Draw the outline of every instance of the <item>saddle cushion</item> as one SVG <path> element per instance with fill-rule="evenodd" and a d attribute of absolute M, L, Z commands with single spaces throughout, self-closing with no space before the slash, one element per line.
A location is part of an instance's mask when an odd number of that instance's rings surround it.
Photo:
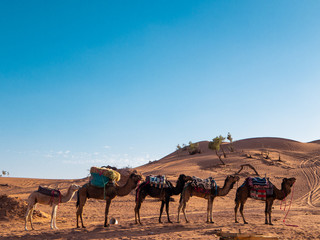
<path fill-rule="evenodd" d="M 37 191 L 42 194 L 54 197 L 58 197 L 61 196 L 61 192 L 59 190 L 55 189 L 48 188 L 39 186 L 38 190 Z"/>
<path fill-rule="evenodd" d="M 202 179 L 194 176 L 193 175 L 191 184 L 193 187 L 202 188 L 207 190 L 211 190 L 211 189 L 216 187 L 216 183 L 212 177 L 206 178 L 208 179 Z"/>
<path fill-rule="evenodd" d="M 251 188 L 250 193 L 250 197 L 255 199 L 262 200 L 266 200 L 267 197 L 273 195 L 273 184 L 266 178 L 253 178 L 249 177 L 245 180 L 247 180 L 248 184 Z"/>
<path fill-rule="evenodd" d="M 167 181 L 165 175 L 156 175 L 158 176 L 152 175 L 150 175 L 146 177 L 146 182 L 152 186 L 158 188 L 168 188 L 169 186 Z"/>
<path fill-rule="evenodd" d="M 121 176 L 120 173 L 112 169 L 103 167 L 102 168 L 96 167 L 91 167 L 90 172 L 92 174 L 99 174 L 100 176 L 102 175 L 106 177 L 112 181 L 119 181 Z"/>

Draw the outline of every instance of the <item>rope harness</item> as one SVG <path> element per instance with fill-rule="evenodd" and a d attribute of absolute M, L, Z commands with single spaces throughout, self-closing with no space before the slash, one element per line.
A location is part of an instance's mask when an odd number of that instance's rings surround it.
<path fill-rule="evenodd" d="M 291 207 L 293 198 L 294 188 L 294 183 L 292 187 L 292 192 L 290 201 L 288 206 L 288 210 L 285 214 L 285 218 L 284 216 L 283 223 L 287 226 L 294 227 L 298 227 L 298 225 L 295 225 L 287 224 L 285 221 L 287 217 Z M 285 212 L 287 206 L 286 201 L 286 199 L 287 195 L 281 202 L 280 206 L 280 210 L 282 210 Z M 282 209 L 282 204 L 284 201 L 284 208 Z"/>

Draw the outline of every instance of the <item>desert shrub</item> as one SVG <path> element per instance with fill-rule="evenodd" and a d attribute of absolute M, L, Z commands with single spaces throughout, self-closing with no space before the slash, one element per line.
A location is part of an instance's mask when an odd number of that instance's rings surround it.
<path fill-rule="evenodd" d="M 190 155 L 196 154 L 197 153 L 201 153 L 201 151 L 199 147 L 199 143 L 192 143 L 190 140 L 189 144 L 188 148 L 187 148 Z"/>

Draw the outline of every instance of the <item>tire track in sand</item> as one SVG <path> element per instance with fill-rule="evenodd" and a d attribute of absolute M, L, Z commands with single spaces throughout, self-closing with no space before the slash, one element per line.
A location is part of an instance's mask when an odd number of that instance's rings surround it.
<path fill-rule="evenodd" d="M 299 198 L 300 201 L 308 204 L 309 206 L 314 207 L 320 207 L 320 157 L 318 156 L 312 158 L 303 160 L 300 164 L 299 168 L 300 168 L 307 181 L 308 186 L 309 190 L 306 194 Z"/>

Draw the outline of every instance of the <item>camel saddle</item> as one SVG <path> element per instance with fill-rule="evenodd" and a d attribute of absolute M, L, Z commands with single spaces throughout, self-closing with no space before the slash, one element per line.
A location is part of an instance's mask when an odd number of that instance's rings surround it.
<path fill-rule="evenodd" d="M 166 188 L 171 187 L 168 183 L 168 181 L 166 179 L 165 175 L 156 175 L 158 176 L 152 175 L 150 175 L 146 177 L 146 183 L 149 184 L 154 187 L 162 189 L 162 188 Z"/>
<path fill-rule="evenodd" d="M 61 196 L 61 192 L 57 189 L 53 189 L 39 186 L 38 190 L 37 190 L 39 193 L 53 197 L 57 197 Z"/>
<path fill-rule="evenodd" d="M 273 195 L 273 185 L 269 180 L 268 178 L 257 178 L 259 177 L 254 178 L 248 177 L 246 180 L 248 184 L 251 188 L 250 193 L 250 197 L 259 200 L 266 200 L 267 196 L 269 196 Z"/>
<path fill-rule="evenodd" d="M 216 187 L 216 183 L 215 180 L 211 177 L 210 177 L 206 179 L 202 179 L 194 176 L 193 175 L 191 184 L 193 187 L 197 187 L 205 189 L 210 190 L 215 187 Z"/>
<path fill-rule="evenodd" d="M 90 184 L 96 187 L 102 188 L 106 187 L 104 186 L 109 183 L 110 182 L 111 182 L 109 178 L 103 175 L 96 173 L 91 173 L 91 176 L 89 182 Z"/>

